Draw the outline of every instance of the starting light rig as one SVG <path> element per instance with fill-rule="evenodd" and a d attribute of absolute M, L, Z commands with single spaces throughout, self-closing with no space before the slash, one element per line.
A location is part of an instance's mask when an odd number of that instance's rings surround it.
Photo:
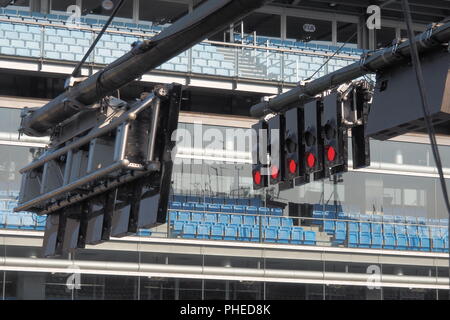
<path fill-rule="evenodd" d="M 316 96 L 312 101 L 289 108 L 286 112 L 267 117 L 253 126 L 252 152 L 253 168 L 252 172 L 254 189 L 258 190 L 271 185 L 279 184 L 284 189 L 314 181 L 320 180 L 347 171 L 348 153 L 348 130 L 351 130 L 353 165 L 354 169 L 370 166 L 370 156 L 369 139 L 365 134 L 369 107 L 372 100 L 373 89 L 367 81 L 359 80 L 345 84 Z"/>
<path fill-rule="evenodd" d="M 54 128 L 49 148 L 39 157 L 20 171 L 23 176 L 18 206 L 15 211 L 28 211 L 47 216 L 43 247 L 45 256 L 54 256 L 79 248 L 84 248 L 86 244 L 96 244 L 107 240 L 111 237 L 121 237 L 136 233 L 142 228 L 151 228 L 166 222 L 167 208 L 171 182 L 172 166 L 173 132 L 177 128 L 182 88 L 180 84 L 156 86 L 152 92 L 144 93 L 136 101 L 128 102 L 109 96 Z M 30 111 L 24 110 L 24 116 Z"/>

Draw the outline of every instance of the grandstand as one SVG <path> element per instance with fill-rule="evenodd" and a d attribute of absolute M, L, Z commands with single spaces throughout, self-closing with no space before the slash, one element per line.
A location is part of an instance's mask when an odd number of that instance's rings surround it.
<path fill-rule="evenodd" d="M 290 190 L 271 189 L 261 192 L 252 190 L 250 142 L 245 143 L 245 150 L 239 150 L 235 138 L 225 135 L 228 129 L 248 130 L 257 120 L 249 116 L 249 107 L 261 99 L 293 88 L 301 81 L 319 77 L 358 61 L 362 54 L 384 46 L 397 36 L 403 36 L 405 27 L 396 10 L 383 6 L 382 33 L 367 29 L 359 6 L 347 1 L 336 1 L 337 7 L 326 7 L 322 1 L 273 1 L 237 24 L 175 57 L 120 91 L 121 98 L 130 99 L 158 83 L 178 82 L 186 87 L 179 126 L 185 136 L 178 140 L 178 152 L 173 174 L 168 223 L 151 230 L 142 230 L 135 236 L 115 239 L 60 258 L 43 259 L 40 254 L 46 217 L 25 212 L 13 213 L 20 188 L 20 169 L 26 165 L 35 153 L 46 146 L 48 139 L 19 136 L 20 109 L 41 106 L 64 90 L 64 82 L 99 33 L 110 12 L 94 10 L 86 15 L 84 9 L 96 9 L 102 1 L 86 0 L 30 0 L 0 9 L 0 249 L 0 299 L 379 299 L 449 299 L 448 242 L 448 219 L 426 133 L 418 132 L 407 134 L 385 141 L 371 141 L 371 167 L 344 173 L 338 182 L 318 181 Z M 137 0 L 128 2 L 105 33 L 82 69 L 83 76 L 93 74 L 129 51 L 133 43 L 150 38 L 168 26 L 172 20 L 194 9 L 201 1 Z M 416 31 L 424 31 L 429 22 L 442 20 L 445 8 L 430 7 L 423 1 L 413 13 Z M 450 138 L 445 130 L 439 130 L 438 137 L 446 178 L 450 175 Z M 208 128 L 222 132 L 225 138 L 213 147 L 208 142 L 196 143 Z M 67 281 L 76 266 L 81 276 L 81 288 L 67 289 Z M 71 5 L 80 5 L 84 14 L 74 23 L 66 9 Z M 380 280 L 375 289 L 370 286 L 372 266 L 380 267 Z M 311 209 L 306 215 L 295 208 L 308 203 Z M 312 23 L 317 30 L 308 33 L 301 27 Z M 275 207 L 269 200 L 275 198 L 288 205 Z M 148 12 L 148 6 L 161 10 L 163 16 Z"/>

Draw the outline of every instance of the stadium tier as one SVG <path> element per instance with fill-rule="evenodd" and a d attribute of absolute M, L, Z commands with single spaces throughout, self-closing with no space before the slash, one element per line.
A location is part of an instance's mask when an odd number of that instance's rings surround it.
<path fill-rule="evenodd" d="M 281 81 L 294 83 L 307 78 L 325 62 L 325 67 L 313 77 L 315 78 L 353 63 L 364 51 L 352 48 L 342 48 L 342 56 L 337 55 L 326 62 L 338 47 L 273 39 L 258 37 L 256 47 L 251 45 L 252 37 L 242 42 L 238 35 L 235 40 L 244 44 L 240 46 L 205 42 L 195 45 L 189 50 L 161 65 L 158 69 L 164 71 L 210 75 L 222 77 L 234 77 Z M 105 22 L 100 19 L 80 18 L 80 27 L 73 28 L 67 21 L 68 16 L 51 14 L 31 13 L 18 10 L 0 9 L 0 54 L 4 55 L 72 62 L 80 61 L 100 30 L 99 26 Z M 163 27 L 144 24 L 114 22 L 101 39 L 87 62 L 99 65 L 109 64 L 129 51 L 133 43 L 143 40 L 161 31 Z"/>
<path fill-rule="evenodd" d="M 188 239 L 220 240 L 294 244 L 356 247 L 365 248 L 421 251 L 448 252 L 448 219 L 427 219 L 423 217 L 383 215 L 373 214 L 359 214 L 344 212 L 342 206 L 338 206 L 315 204 L 312 218 L 304 217 L 291 217 L 284 215 L 282 209 L 262 207 L 260 199 L 237 199 L 208 197 L 209 202 L 202 202 L 200 197 L 175 195 L 169 205 L 169 215 L 168 219 L 170 227 L 164 236 Z M 0 205 L 0 227 L 8 229 L 43 230 L 47 218 L 28 213 L 13 213 L 12 209 L 17 205 L 15 200 L 1 200 Z M 162 236 L 150 230 L 141 230 L 139 236 Z M 324 233 L 330 237 L 316 239 L 319 233 Z"/>

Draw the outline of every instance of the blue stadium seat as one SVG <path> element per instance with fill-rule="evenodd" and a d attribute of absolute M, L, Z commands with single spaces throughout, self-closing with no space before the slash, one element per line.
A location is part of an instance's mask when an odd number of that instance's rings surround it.
<path fill-rule="evenodd" d="M 242 214 L 246 212 L 245 211 L 246 207 L 242 205 L 234 205 L 233 208 L 233 212 L 236 213 Z"/>
<path fill-rule="evenodd" d="M 415 217 L 410 216 L 406 216 L 406 220 L 405 218 L 407 224 L 417 224 L 417 218 Z"/>
<path fill-rule="evenodd" d="M 323 212 L 318 210 L 314 210 L 312 216 L 312 217 L 316 219 L 311 222 L 314 224 L 321 225 L 323 224 L 323 220 L 324 216 L 323 217 Z"/>
<path fill-rule="evenodd" d="M 221 240 L 223 239 L 224 231 L 225 226 L 222 224 L 211 225 L 211 239 L 217 240 Z"/>
<path fill-rule="evenodd" d="M 273 226 L 277 227 L 281 226 L 281 219 L 278 217 L 269 217 L 268 220 L 268 224 L 269 226 Z"/>
<path fill-rule="evenodd" d="M 336 221 L 336 232 L 338 231 L 342 231 L 347 232 L 347 222 L 343 221 Z"/>
<path fill-rule="evenodd" d="M 183 203 L 182 204 L 182 209 L 184 210 L 188 210 L 190 211 L 195 210 L 195 203 L 193 202 L 185 202 Z"/>
<path fill-rule="evenodd" d="M 266 242 L 275 242 L 277 238 L 277 228 L 275 227 L 265 227 L 263 230 L 263 240 Z"/>
<path fill-rule="evenodd" d="M 199 224 L 197 227 L 197 238 L 200 239 L 208 239 L 210 236 L 211 226 L 206 224 Z"/>
<path fill-rule="evenodd" d="M 335 231 L 335 222 L 333 221 L 328 220 L 324 220 L 323 225 L 323 231 L 329 234 L 333 234 Z"/>
<path fill-rule="evenodd" d="M 350 232 L 359 232 L 359 223 L 355 222 L 348 222 L 349 233 Z"/>
<path fill-rule="evenodd" d="M 304 234 L 304 244 L 311 245 L 315 245 L 316 243 L 316 233 L 313 231 L 305 231 Z"/>
<path fill-rule="evenodd" d="M 178 220 L 180 221 L 184 221 L 186 222 L 191 220 L 191 217 L 190 212 L 183 211 L 179 211 L 181 212 L 178 212 Z"/>
<path fill-rule="evenodd" d="M 382 233 L 382 224 L 380 223 L 371 223 L 371 232 L 374 233 Z"/>
<path fill-rule="evenodd" d="M 238 226 L 232 225 L 227 225 L 229 226 L 225 226 L 224 235 L 224 240 L 237 240 L 238 228 Z"/>
<path fill-rule="evenodd" d="M 383 233 L 386 234 L 390 234 L 394 235 L 395 233 L 395 228 L 393 224 L 385 223 L 383 223 Z"/>
<path fill-rule="evenodd" d="M 369 221 L 371 221 L 371 216 L 366 214 L 360 214 L 360 218 L 359 218 L 362 223 L 368 224 Z M 367 231 L 361 231 L 364 232 L 369 232 Z"/>
<path fill-rule="evenodd" d="M 21 213 L 22 217 L 21 218 L 21 223 L 22 221 L 20 228 L 23 229 L 32 230 L 34 229 L 36 225 L 36 221 L 34 219 L 32 214 L 28 213 Z"/>
<path fill-rule="evenodd" d="M 172 226 L 177 219 L 178 217 L 178 212 L 176 211 L 169 211 L 169 221 Z"/>
<path fill-rule="evenodd" d="M 258 213 L 261 215 L 270 215 L 270 208 L 263 207 L 259 207 L 258 209 Z"/>
<path fill-rule="evenodd" d="M 339 244 L 343 243 L 346 239 L 347 238 L 347 234 L 346 231 L 340 230 L 336 230 L 334 239 L 335 241 L 335 243 Z"/>
<path fill-rule="evenodd" d="M 194 210 L 195 204 L 201 202 L 200 198 L 199 196 L 195 196 L 190 195 L 186 196 L 186 203 L 192 203 L 193 205 L 194 206 L 190 209 L 188 210 Z"/>
<path fill-rule="evenodd" d="M 407 235 L 408 241 L 408 245 L 410 250 L 412 250 L 416 251 L 420 249 L 420 241 L 418 236 L 413 234 L 409 234 Z"/>
<path fill-rule="evenodd" d="M 281 226 L 286 227 L 292 227 L 293 225 L 293 219 L 291 218 L 281 218 Z"/>
<path fill-rule="evenodd" d="M 217 218 L 218 223 L 227 224 L 231 223 L 230 222 L 230 215 L 228 214 L 218 214 L 217 216 L 218 220 Z"/>
<path fill-rule="evenodd" d="M 371 236 L 369 232 L 360 232 L 359 235 L 359 245 L 357 246 L 364 248 L 369 248 L 371 245 Z"/>
<path fill-rule="evenodd" d="M 418 224 L 426 224 L 426 218 L 424 217 L 418 217 L 417 220 Z"/>
<path fill-rule="evenodd" d="M 398 234 L 406 234 L 406 227 L 405 225 L 397 224 L 396 224 L 394 228 L 395 228 L 395 233 Z"/>
<path fill-rule="evenodd" d="M 248 199 L 244 199 L 240 198 L 241 199 L 237 199 L 236 202 L 237 205 L 245 207 L 244 208 L 244 210 L 245 212 L 246 206 L 249 206 L 249 202 L 250 203 Z"/>
<path fill-rule="evenodd" d="M 287 227 L 283 227 L 285 228 L 279 228 L 277 231 L 277 242 L 280 243 L 289 243 L 290 239 L 290 234 L 291 228 Z"/>
<path fill-rule="evenodd" d="M 406 228 L 407 234 L 410 235 L 416 235 L 418 234 L 418 230 L 417 226 L 409 225 Z"/>
<path fill-rule="evenodd" d="M 248 214 L 257 215 L 258 213 L 258 208 L 255 206 L 247 206 L 246 209 L 246 213 Z"/>
<path fill-rule="evenodd" d="M 242 216 L 240 215 L 231 215 L 231 219 L 230 223 L 236 225 L 241 225 L 242 223 Z"/>
<path fill-rule="evenodd" d="M 255 219 L 256 217 L 255 216 L 245 215 L 243 217 L 243 224 L 249 226 L 254 226 L 256 224 Z"/>
<path fill-rule="evenodd" d="M 251 237 L 251 227 L 249 226 L 239 226 L 238 235 L 238 240 L 243 241 L 250 241 Z"/>
<path fill-rule="evenodd" d="M 183 226 L 181 236 L 184 238 L 192 239 L 193 238 L 196 236 L 196 225 L 191 223 L 184 223 Z"/>
<path fill-rule="evenodd" d="M 388 249 L 395 249 L 396 243 L 395 237 L 394 234 L 390 233 L 383 235 L 384 241 L 384 243 L 383 248 Z"/>
<path fill-rule="evenodd" d="M 304 239 L 304 233 L 303 228 L 299 227 L 292 227 L 291 230 L 291 243 L 296 244 L 302 244 Z"/>
<path fill-rule="evenodd" d="M 383 222 L 388 223 L 393 223 L 395 219 L 394 218 L 393 216 L 389 215 L 383 215 Z"/>
<path fill-rule="evenodd" d="M 430 231 L 428 227 L 426 226 L 418 226 L 418 234 L 419 236 L 428 237 L 430 236 Z"/>
<path fill-rule="evenodd" d="M 396 248 L 400 250 L 406 250 L 408 246 L 408 242 L 407 238 L 405 234 L 396 234 Z"/>
<path fill-rule="evenodd" d="M 383 216 L 377 214 L 373 214 L 372 217 L 372 221 L 375 222 L 382 222 L 383 220 Z"/>
<path fill-rule="evenodd" d="M 207 210 L 207 204 L 205 203 L 195 203 L 195 210 L 198 211 L 203 211 L 203 212 Z"/>
<path fill-rule="evenodd" d="M 361 224 L 360 222 L 360 232 L 365 233 L 370 233 L 371 231 L 371 223 L 362 222 Z"/>
<path fill-rule="evenodd" d="M 152 233 L 151 230 L 147 229 L 139 229 L 139 230 L 137 234 L 138 236 L 145 237 L 151 236 Z"/>
<path fill-rule="evenodd" d="M 18 214 L 13 213 L 9 213 L 6 218 L 6 227 L 10 229 L 18 229 L 21 225 L 22 224 L 21 220 L 21 216 Z"/>
<path fill-rule="evenodd" d="M 169 202 L 169 208 L 174 209 L 181 209 L 182 207 L 181 202 L 173 201 L 171 202 Z"/>
<path fill-rule="evenodd" d="M 282 216 L 283 214 L 283 210 L 280 208 L 272 208 L 271 211 L 272 214 L 276 216 Z"/>
<path fill-rule="evenodd" d="M 432 251 L 437 252 L 444 252 L 444 239 L 440 237 L 433 237 L 432 240 Z"/>
<path fill-rule="evenodd" d="M 383 237 L 381 233 L 371 233 L 371 247 L 374 248 L 382 248 L 383 244 Z"/>
<path fill-rule="evenodd" d="M 421 236 L 419 237 L 420 241 L 420 250 L 423 251 L 430 251 L 431 249 L 431 239 L 427 236 Z"/>
<path fill-rule="evenodd" d="M 207 204 L 207 211 L 212 212 L 221 212 L 221 208 L 220 205 L 216 204 Z"/>
<path fill-rule="evenodd" d="M 204 215 L 204 219 L 205 223 L 208 223 L 213 224 L 217 222 L 217 214 L 209 213 L 205 213 Z"/>
<path fill-rule="evenodd" d="M 251 227 L 251 241 L 254 242 L 259 242 L 260 240 L 260 230 L 259 226 L 253 226 L 255 227 Z"/>
<path fill-rule="evenodd" d="M 203 222 L 204 214 L 199 212 L 192 212 L 191 215 L 191 221 L 194 222 L 199 223 Z"/>
<path fill-rule="evenodd" d="M 184 222 L 182 221 L 175 221 L 173 227 L 172 231 L 172 235 L 177 236 L 181 234 L 184 224 Z"/>
<path fill-rule="evenodd" d="M 221 209 L 221 212 L 232 213 L 233 211 L 233 207 L 232 205 L 228 205 L 224 204 L 225 205 L 220 205 Z"/>
<path fill-rule="evenodd" d="M 4 228 L 6 224 L 6 218 L 7 214 L 1 211 L 0 212 L 0 228 Z"/>
<path fill-rule="evenodd" d="M 397 223 L 405 223 L 406 221 L 405 217 L 403 216 L 395 216 L 394 218 L 394 222 Z"/>

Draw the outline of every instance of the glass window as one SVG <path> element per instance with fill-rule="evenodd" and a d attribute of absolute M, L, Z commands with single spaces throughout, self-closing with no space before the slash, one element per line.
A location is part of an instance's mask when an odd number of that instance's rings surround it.
<path fill-rule="evenodd" d="M 275 37 L 277 38 L 281 37 L 281 17 L 278 15 L 272 14 L 274 15 L 259 13 L 252 13 L 248 17 L 244 19 L 243 24 L 244 22 L 244 34 L 250 34 L 256 31 L 257 36 Z"/>
<path fill-rule="evenodd" d="M 87 14 L 91 14 L 100 15 L 110 16 L 114 7 L 114 6 L 118 4 L 118 0 L 110 1 L 112 0 L 86 0 L 88 1 L 83 1 L 83 5 L 82 12 L 83 15 Z M 121 8 L 117 13 L 116 17 L 129 18 L 133 18 L 133 1 L 125 1 Z"/>
<path fill-rule="evenodd" d="M 139 4 L 139 10 L 140 20 L 149 21 L 156 25 L 163 25 L 168 23 L 172 23 L 181 17 L 188 13 L 188 5 L 186 4 L 173 2 L 154 0 L 141 0 Z"/>
<path fill-rule="evenodd" d="M 357 45 L 358 38 L 357 31 L 357 24 L 345 22 L 337 22 L 337 41 L 339 46 L 343 44 L 344 43 L 346 43 L 345 47 L 356 47 Z"/>
<path fill-rule="evenodd" d="M 395 28 L 385 27 L 380 28 L 382 29 L 376 30 L 376 48 L 388 47 L 392 45 L 392 41 L 396 38 L 396 32 Z"/>
<path fill-rule="evenodd" d="M 53 0 L 51 3 L 51 9 L 56 11 L 60 11 L 67 12 L 68 8 L 72 5 L 76 5 L 76 0 Z"/>
<path fill-rule="evenodd" d="M 297 41 L 320 43 L 324 42 L 328 44 L 332 41 L 332 26 L 331 21 L 318 20 L 307 18 L 291 17 L 287 16 L 287 39 L 294 39 Z"/>

